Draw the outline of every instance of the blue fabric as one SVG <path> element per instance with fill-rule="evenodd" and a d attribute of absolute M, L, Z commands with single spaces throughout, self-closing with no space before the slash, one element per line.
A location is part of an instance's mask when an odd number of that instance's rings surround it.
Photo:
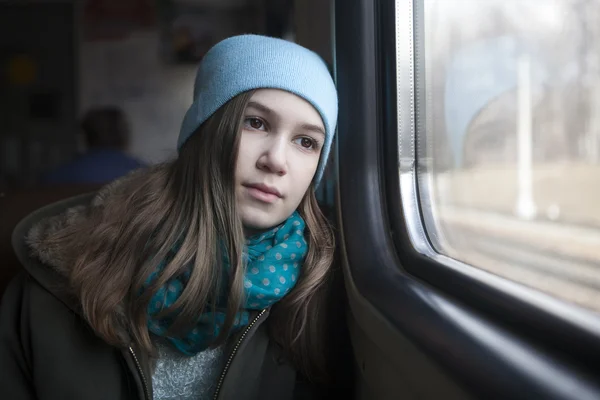
<path fill-rule="evenodd" d="M 304 236 L 305 222 L 296 211 L 291 217 L 279 226 L 267 232 L 249 238 L 246 247 L 245 257 L 247 265 L 244 285 L 246 297 L 243 306 L 243 310 L 238 313 L 233 327 L 234 331 L 249 324 L 249 310 L 259 310 L 269 307 L 278 301 L 295 286 L 302 265 L 308 250 L 308 246 Z M 192 355 L 206 349 L 219 334 L 224 323 L 226 302 L 221 292 L 217 312 L 205 312 L 201 315 L 194 328 L 183 337 L 171 337 L 167 332 L 172 322 L 171 316 L 156 318 L 160 311 L 174 304 L 183 291 L 189 276 L 189 272 L 183 276 L 172 280 L 158 290 L 151 300 L 148 307 L 148 327 L 151 332 L 168 340 L 182 353 Z M 177 250 L 176 245 L 171 254 L 148 279 L 147 285 L 152 283 Z M 229 264 L 225 253 L 223 261 L 225 276 L 229 275 Z"/>
<path fill-rule="evenodd" d="M 322 151 L 319 165 L 314 178 L 317 185 L 320 181 L 326 165 L 337 123 L 338 101 L 336 88 L 325 62 L 315 53 L 297 44 L 281 39 L 257 35 L 242 35 L 231 37 L 220 42 L 208 51 L 200 63 L 195 82 L 193 102 L 185 115 L 178 140 L 179 149 L 204 121 L 223 105 L 239 94 L 254 89 L 267 88 L 284 90 L 297 95 L 310 102 L 319 113 L 324 123 L 326 136 Z"/>
<path fill-rule="evenodd" d="M 41 177 L 41 183 L 46 185 L 55 184 L 101 184 L 110 182 L 125 175 L 131 171 L 143 166 L 143 164 L 126 154 L 117 150 L 105 149 L 91 150 L 87 153 L 76 158 L 72 161 L 62 165 L 49 173 Z"/>

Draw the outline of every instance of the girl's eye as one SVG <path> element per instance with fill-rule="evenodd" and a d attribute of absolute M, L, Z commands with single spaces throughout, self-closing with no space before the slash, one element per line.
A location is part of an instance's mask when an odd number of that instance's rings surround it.
<path fill-rule="evenodd" d="M 250 118 L 246 118 L 244 122 L 246 126 L 256 130 L 263 130 L 264 128 L 264 123 L 258 118 L 252 117 L 248 117 Z"/>
<path fill-rule="evenodd" d="M 312 139 L 307 137 L 304 137 L 296 139 L 297 143 L 304 148 L 307 149 L 311 150 L 315 148 L 316 146 L 315 140 Z"/>

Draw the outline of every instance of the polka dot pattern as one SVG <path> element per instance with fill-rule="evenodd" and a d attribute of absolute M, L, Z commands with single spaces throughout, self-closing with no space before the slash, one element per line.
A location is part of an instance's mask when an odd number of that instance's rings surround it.
<path fill-rule="evenodd" d="M 252 272 L 258 269 L 258 273 L 250 273 L 246 279 L 252 283 L 252 287 L 246 289 L 247 298 L 245 306 L 249 309 L 261 309 L 269 307 L 276 302 L 293 288 L 296 282 L 296 276 L 298 272 L 293 269 L 303 262 L 309 249 L 304 236 L 305 222 L 296 211 L 283 225 L 267 233 L 249 239 L 247 248 L 248 268 Z"/>
<path fill-rule="evenodd" d="M 283 224 L 267 232 L 249 238 L 244 256 L 247 264 L 246 274 L 243 285 L 245 292 L 244 310 L 237 314 L 233 329 L 243 328 L 249 323 L 249 310 L 260 310 L 269 307 L 278 301 L 295 286 L 299 271 L 308 251 L 308 246 L 304 236 L 305 223 L 297 211 Z M 167 317 L 158 318 L 159 313 L 175 303 L 183 291 L 190 272 L 178 279 L 172 280 L 158 290 L 151 300 L 148 307 L 148 329 L 155 334 L 165 337 L 182 353 L 192 355 L 207 348 L 211 341 L 218 336 L 225 319 L 225 307 L 216 308 L 223 311 L 207 312 L 202 314 L 196 326 L 183 338 L 174 338 L 167 335 L 171 320 Z M 162 268 L 151 275 L 147 284 L 151 284 L 158 276 Z M 226 256 L 224 256 L 224 265 L 228 265 Z"/>

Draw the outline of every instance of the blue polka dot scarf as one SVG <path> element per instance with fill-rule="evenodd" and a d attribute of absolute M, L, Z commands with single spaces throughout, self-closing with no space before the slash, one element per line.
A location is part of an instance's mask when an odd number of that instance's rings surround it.
<path fill-rule="evenodd" d="M 293 288 L 308 250 L 308 246 L 304 236 L 305 222 L 298 213 L 294 212 L 290 218 L 277 227 L 248 239 L 245 254 L 247 265 L 244 287 L 246 296 L 242 311 L 236 317 L 233 328 L 235 331 L 249 324 L 249 310 L 259 310 L 269 307 L 281 299 Z M 181 294 L 189 276 L 189 273 L 170 281 L 153 296 L 148 307 L 148 327 L 151 332 L 168 340 L 181 352 L 187 355 L 192 355 L 206 349 L 211 342 L 218 336 L 225 319 L 225 311 L 207 312 L 202 314 L 194 328 L 183 337 L 169 337 L 166 332 L 171 325 L 171 317 L 156 318 L 161 310 L 174 304 Z M 167 263 L 163 262 L 156 273 L 151 275 L 147 283 L 151 284 Z M 223 265 L 228 266 L 225 254 Z"/>

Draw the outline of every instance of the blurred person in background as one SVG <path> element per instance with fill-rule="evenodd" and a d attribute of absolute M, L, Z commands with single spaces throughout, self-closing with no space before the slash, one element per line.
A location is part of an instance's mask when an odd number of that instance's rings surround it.
<path fill-rule="evenodd" d="M 67 163 L 62 165 L 41 177 L 41 184 L 46 185 L 83 184 L 100 184 L 107 183 L 125 175 L 129 172 L 144 166 L 141 162 L 130 156 L 126 152 L 129 145 L 130 133 L 129 123 L 124 112 L 117 107 L 107 106 L 90 109 L 83 118 L 81 126 L 84 136 L 86 147 L 86 152 Z"/>

